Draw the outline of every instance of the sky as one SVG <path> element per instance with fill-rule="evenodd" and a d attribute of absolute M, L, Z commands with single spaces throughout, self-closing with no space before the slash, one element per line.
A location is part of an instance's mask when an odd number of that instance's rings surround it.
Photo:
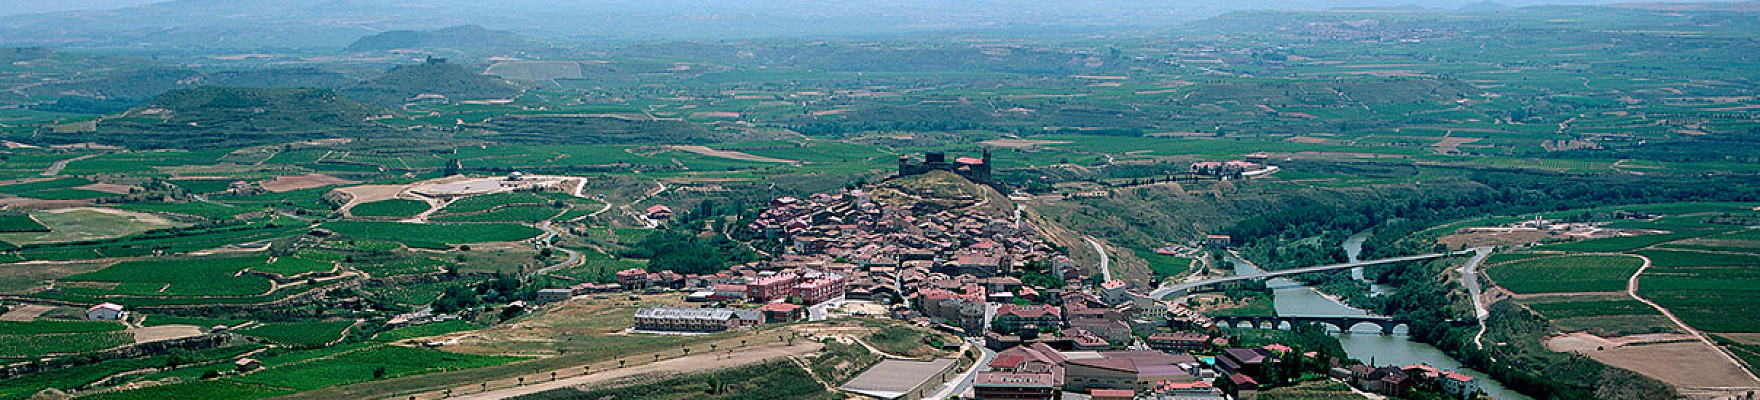
<path fill-rule="evenodd" d="M 27 14 L 59 11 L 115 9 L 165 1 L 166 0 L 0 0 L 0 16 Z"/>

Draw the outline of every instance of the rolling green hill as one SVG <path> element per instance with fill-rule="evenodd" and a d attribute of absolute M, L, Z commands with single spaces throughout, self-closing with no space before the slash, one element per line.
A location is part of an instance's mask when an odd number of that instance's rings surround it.
<path fill-rule="evenodd" d="M 189 149 L 271 144 L 339 136 L 344 132 L 355 132 L 375 125 L 365 120 L 382 112 L 376 108 L 345 99 L 326 89 L 282 89 L 203 87 L 170 91 L 118 117 L 106 119 L 93 130 L 73 132 L 47 132 L 40 137 L 51 143 L 93 142 L 135 148 L 182 148 Z"/>
<path fill-rule="evenodd" d="M 361 102 L 388 107 L 398 107 L 423 94 L 435 94 L 443 96 L 450 101 L 508 99 L 520 95 L 521 89 L 501 79 L 469 70 L 461 65 L 436 60 L 420 64 L 397 66 L 381 76 L 345 87 L 340 91 L 343 95 Z"/>

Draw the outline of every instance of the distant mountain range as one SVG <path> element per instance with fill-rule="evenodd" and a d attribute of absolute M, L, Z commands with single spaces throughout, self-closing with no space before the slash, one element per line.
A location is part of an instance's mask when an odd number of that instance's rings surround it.
<path fill-rule="evenodd" d="M 362 37 L 342 50 L 352 52 L 415 51 L 441 55 L 456 55 L 470 57 L 481 57 L 527 53 L 551 53 L 558 50 L 536 40 L 510 32 L 493 30 L 477 25 L 465 25 L 433 30 L 401 30 L 389 31 Z"/>
<path fill-rule="evenodd" d="M 992 0 L 897 0 L 882 2 L 863 0 L 492 0 L 474 1 L 426 0 L 178 0 L 115 10 L 62 12 L 0 17 L 0 46 L 53 46 L 107 48 L 122 51 L 196 51 L 282 49 L 339 50 L 361 45 L 369 48 L 445 39 L 441 31 L 426 34 L 394 31 L 437 29 L 465 25 L 480 25 L 550 40 L 702 40 L 772 37 L 866 37 L 917 33 L 1118 27 L 1163 27 L 1243 9 L 1321 9 L 1337 7 L 1387 8 L 1412 3 L 1408 0 L 1081 0 L 1044 2 Z M 1474 0 L 1431 0 L 1418 6 L 1456 8 Z M 1581 3 L 1575 0 L 1523 0 L 1517 6 L 1551 2 Z M 366 43 L 356 42 L 363 37 L 375 37 Z"/>

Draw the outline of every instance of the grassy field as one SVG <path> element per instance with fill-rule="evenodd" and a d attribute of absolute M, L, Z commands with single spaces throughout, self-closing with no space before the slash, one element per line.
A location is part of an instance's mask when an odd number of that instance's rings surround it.
<path fill-rule="evenodd" d="M 1530 259 L 1492 266 L 1485 272 L 1499 285 L 1517 293 L 1610 292 L 1624 290 L 1628 279 L 1642 265 L 1642 261 L 1634 257 L 1601 255 L 1570 255 Z"/>
<path fill-rule="evenodd" d="M 483 329 L 484 326 L 468 321 L 458 320 L 447 321 L 406 327 L 380 333 L 371 338 L 376 341 L 390 342 L 407 339 L 433 336 L 451 333 Z"/>
<path fill-rule="evenodd" d="M 949 338 L 941 337 L 937 334 L 921 330 L 900 326 L 885 326 L 864 338 L 865 342 L 886 353 L 911 357 L 920 357 L 940 354 L 942 352 L 930 345 L 932 341 L 952 342 Z"/>
<path fill-rule="evenodd" d="M 126 210 L 167 214 L 180 214 L 214 220 L 221 220 L 230 219 L 239 214 L 259 210 L 254 208 L 238 207 L 199 202 L 175 203 L 141 202 L 137 203 L 118 203 L 109 206 L 111 207 Z"/>
<path fill-rule="evenodd" d="M 14 244 L 51 243 L 104 239 L 121 237 L 151 230 L 186 225 L 149 215 L 127 215 L 132 213 L 103 212 L 99 209 L 70 209 L 51 212 L 36 212 L 33 216 L 49 229 L 42 230 L 0 234 L 0 239 Z"/>
<path fill-rule="evenodd" d="M 123 391 L 105 392 L 82 398 L 100 400 L 172 399 L 185 400 L 225 400 L 263 398 L 292 392 L 293 390 L 227 381 L 196 381 L 185 383 L 148 387 Z"/>
<path fill-rule="evenodd" d="M 340 234 L 358 238 L 388 240 L 409 243 L 409 241 L 427 241 L 454 244 L 522 240 L 537 236 L 542 232 L 535 228 L 511 224 L 415 224 L 388 222 L 351 221 L 331 221 L 321 226 Z"/>
<path fill-rule="evenodd" d="M 676 377 L 638 385 L 594 390 L 562 389 L 516 397 L 512 399 L 527 400 L 597 399 L 603 398 L 641 400 L 703 399 L 708 400 L 765 399 L 828 400 L 845 398 L 844 394 L 830 391 L 816 381 L 799 366 L 787 361 L 774 361 L 700 374 Z M 711 387 L 709 382 L 718 382 L 721 387 Z"/>
<path fill-rule="evenodd" d="M 405 218 L 412 217 L 430 208 L 426 202 L 406 199 L 391 199 L 380 201 L 358 204 L 349 209 L 350 214 L 359 217 L 372 217 Z"/>
<path fill-rule="evenodd" d="M 266 323 L 239 330 L 240 334 L 256 337 L 276 343 L 294 346 L 319 346 L 339 339 L 345 334 L 345 329 L 353 325 L 354 321 L 348 320 L 337 320 L 339 321 Z"/>
<path fill-rule="evenodd" d="M 435 350 L 386 345 L 378 345 L 358 351 L 342 353 L 331 358 L 271 367 L 262 371 L 231 379 L 238 382 L 273 387 L 284 387 L 301 390 L 310 390 L 367 381 L 436 372 L 460 370 L 497 365 L 522 359 L 518 357 L 466 355 Z"/>
<path fill-rule="evenodd" d="M 1148 262 L 1148 266 L 1156 277 L 1163 278 L 1177 276 L 1191 270 L 1195 260 L 1190 258 L 1171 256 L 1161 254 L 1148 250 L 1138 249 L 1134 251 L 1136 255 Z"/>

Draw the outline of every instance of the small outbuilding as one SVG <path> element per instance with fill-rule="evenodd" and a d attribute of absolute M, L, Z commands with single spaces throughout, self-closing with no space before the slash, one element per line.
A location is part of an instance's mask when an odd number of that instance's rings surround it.
<path fill-rule="evenodd" d="M 106 302 L 87 309 L 84 317 L 89 320 L 122 320 L 128 315 L 123 306 L 113 303 Z"/>

